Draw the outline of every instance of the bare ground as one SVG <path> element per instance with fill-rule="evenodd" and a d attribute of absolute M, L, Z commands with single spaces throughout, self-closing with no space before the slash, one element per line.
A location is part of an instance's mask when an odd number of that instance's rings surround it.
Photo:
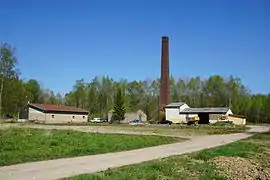
<path fill-rule="evenodd" d="M 213 163 L 223 170 L 218 171 L 221 175 L 222 174 L 229 179 L 234 180 L 252 180 L 256 179 L 265 180 L 269 180 L 270 178 L 270 167 L 264 167 L 264 165 L 260 163 L 247 159 L 240 157 L 228 157 L 221 156 L 214 158 Z"/>

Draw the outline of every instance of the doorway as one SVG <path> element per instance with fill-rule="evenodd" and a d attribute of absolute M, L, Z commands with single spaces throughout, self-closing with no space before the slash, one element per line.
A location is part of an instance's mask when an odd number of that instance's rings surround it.
<path fill-rule="evenodd" d="M 205 113 L 200 113 L 198 114 L 199 120 L 199 122 L 197 123 L 202 124 L 209 124 L 209 114 Z"/>

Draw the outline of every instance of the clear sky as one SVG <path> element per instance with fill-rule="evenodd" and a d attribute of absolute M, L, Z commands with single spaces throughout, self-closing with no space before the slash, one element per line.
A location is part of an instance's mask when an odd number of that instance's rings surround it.
<path fill-rule="evenodd" d="M 32 0 L 0 0 L 0 41 L 10 43 L 16 47 L 20 70 L 24 79 L 34 78 L 41 82 L 44 87 L 63 93 L 69 91 L 77 79 L 83 78 L 87 81 L 98 75 L 108 75 L 116 80 L 123 78 L 134 80 L 154 79 L 160 76 L 160 62 L 161 36 L 165 35 L 170 37 L 170 73 L 176 77 L 191 77 L 196 76 L 207 77 L 214 74 L 225 76 L 233 75 L 242 78 L 243 83 L 256 93 L 270 93 L 270 0 L 154 0 L 78 0 L 74 1 L 46 0 L 42 1 Z"/>

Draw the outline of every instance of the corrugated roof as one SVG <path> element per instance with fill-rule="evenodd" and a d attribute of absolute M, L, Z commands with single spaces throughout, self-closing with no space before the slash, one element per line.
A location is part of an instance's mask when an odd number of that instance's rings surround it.
<path fill-rule="evenodd" d="M 54 105 L 48 104 L 29 104 L 29 106 L 32 106 L 44 111 L 65 112 L 75 112 L 84 113 L 88 113 L 89 111 L 79 108 L 71 106 Z"/>
<path fill-rule="evenodd" d="M 187 103 L 181 102 L 175 102 L 171 103 L 165 106 L 168 107 L 179 107 Z"/>
<path fill-rule="evenodd" d="M 187 108 L 181 111 L 180 114 L 192 114 L 203 113 L 207 113 L 212 114 L 210 113 L 216 114 L 214 113 L 223 114 L 227 113 L 228 110 L 229 112 L 229 108 L 222 108 L 216 107 L 218 108 L 214 107 L 216 108 Z"/>

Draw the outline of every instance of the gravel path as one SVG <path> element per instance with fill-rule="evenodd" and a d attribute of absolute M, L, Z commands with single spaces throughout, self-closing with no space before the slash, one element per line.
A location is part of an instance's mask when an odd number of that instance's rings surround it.
<path fill-rule="evenodd" d="M 104 170 L 108 168 L 120 167 L 121 166 L 139 163 L 151 160 L 167 157 L 174 155 L 178 155 L 186 153 L 198 151 L 204 149 L 218 146 L 230 143 L 241 139 L 246 138 L 256 133 L 265 132 L 270 130 L 270 127 L 258 126 L 252 126 L 252 129 L 245 133 L 241 133 L 225 135 L 219 135 L 205 136 L 194 138 L 184 142 L 166 145 L 121 152 L 104 154 L 71 158 L 67 158 L 54 160 L 44 161 L 29 163 L 7 166 L 0 168 L 0 179 L 7 180 L 29 180 L 33 179 L 38 180 L 50 180 L 73 176 L 78 174 L 87 173 L 92 173 Z"/>

